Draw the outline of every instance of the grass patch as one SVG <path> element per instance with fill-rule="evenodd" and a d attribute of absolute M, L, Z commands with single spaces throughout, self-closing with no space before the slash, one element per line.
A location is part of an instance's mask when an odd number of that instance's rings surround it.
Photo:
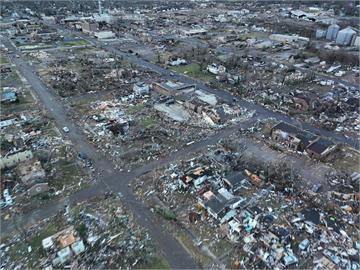
<path fill-rule="evenodd" d="M 51 137 L 61 136 L 61 132 L 60 134 L 57 129 L 55 127 L 51 126 L 48 126 L 42 130 L 43 134 L 48 136 Z"/>
<path fill-rule="evenodd" d="M 190 63 L 192 64 L 176 66 L 171 67 L 172 70 L 176 72 L 186 74 L 196 79 L 202 80 L 203 81 L 208 82 L 214 78 L 213 75 L 212 75 L 206 71 L 201 70 L 201 68 L 200 64 L 196 63 Z"/>
<path fill-rule="evenodd" d="M 318 56 L 317 55 L 317 54 L 313 52 L 304 50 L 305 51 L 302 51 L 300 52 L 304 58 L 309 58 Z"/>
<path fill-rule="evenodd" d="M 82 46 L 90 44 L 85 40 L 80 39 L 82 40 L 71 41 L 63 42 L 62 45 L 65 46 L 69 47 L 74 46 Z"/>
<path fill-rule="evenodd" d="M 29 91 L 25 91 L 20 94 L 20 103 L 27 104 L 31 104 L 35 102 L 35 100 L 32 95 Z"/>
<path fill-rule="evenodd" d="M 6 82 L 11 82 L 20 80 L 20 78 L 16 71 L 13 71 L 5 78 L 4 79 L 2 83 L 3 83 L 3 86 L 6 85 Z"/>
<path fill-rule="evenodd" d="M 7 57 L 5 56 L 0 56 L 0 64 L 5 64 L 9 63 L 9 61 Z"/>
<path fill-rule="evenodd" d="M 187 251 L 194 259 L 196 262 L 200 264 L 200 266 L 205 267 L 209 265 L 211 261 L 211 258 L 210 258 L 203 253 L 198 247 L 196 247 L 192 239 L 184 232 L 180 230 L 179 229 L 176 233 L 175 237 Z"/>
<path fill-rule="evenodd" d="M 228 241 L 224 239 L 219 240 L 221 241 L 216 242 L 210 247 L 209 248 L 214 254 L 216 256 L 220 257 L 226 253 L 227 253 L 234 248 L 234 245 Z"/>
<path fill-rule="evenodd" d="M 82 176 L 84 176 L 83 173 L 82 168 L 81 168 L 73 161 L 71 161 L 59 160 L 56 164 L 55 166 L 60 173 L 61 171 L 61 175 L 52 181 L 52 186 L 56 188 L 57 189 L 62 189 L 64 185 L 65 186 L 77 184 Z"/>
<path fill-rule="evenodd" d="M 33 237 L 10 247 L 9 254 L 12 261 L 19 261 L 18 257 L 28 256 L 28 267 L 33 268 L 37 266 L 36 263 L 39 262 L 41 257 L 43 257 L 42 242 L 43 239 L 48 237 L 54 234 L 61 228 L 59 224 L 52 223 L 48 225 L 42 230 Z M 28 247 L 31 246 L 32 251 L 28 254 Z"/>
<path fill-rule="evenodd" d="M 171 268 L 168 262 L 164 259 L 160 257 L 155 257 L 151 262 L 146 264 L 147 263 L 141 263 L 135 266 L 134 269 L 171 269 Z"/>
<path fill-rule="evenodd" d="M 140 125 L 144 127 L 145 128 L 150 128 L 156 125 L 157 121 L 158 120 L 153 117 L 150 116 L 143 118 L 140 120 Z"/>
<path fill-rule="evenodd" d="M 18 96 L 18 102 L 11 103 L 2 105 L 2 110 L 3 114 L 6 114 L 14 112 L 15 110 L 19 111 L 22 110 L 26 110 L 33 109 L 33 105 L 35 101 L 35 100 L 31 94 L 28 90 L 24 91 L 21 91 Z"/>
<path fill-rule="evenodd" d="M 144 108 L 144 104 L 138 104 L 136 105 L 127 107 L 125 110 L 128 114 L 134 114 L 140 111 Z"/>
<path fill-rule="evenodd" d="M 336 149 L 334 154 L 330 154 L 330 159 L 329 161 L 333 164 L 336 169 L 349 173 L 358 172 L 360 169 L 360 152 L 352 148 L 348 147 L 341 147 L 337 152 Z"/>
<path fill-rule="evenodd" d="M 175 66 L 171 67 L 171 69 L 178 72 L 191 74 L 195 74 L 201 71 L 200 69 L 200 65 L 196 63 L 191 63 L 191 64 Z"/>

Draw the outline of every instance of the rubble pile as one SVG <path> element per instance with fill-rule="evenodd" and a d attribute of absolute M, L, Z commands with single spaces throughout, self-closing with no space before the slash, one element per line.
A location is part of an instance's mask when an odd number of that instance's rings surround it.
<path fill-rule="evenodd" d="M 220 255 L 229 266 L 235 263 L 240 267 L 271 268 L 311 268 L 322 269 L 326 266 L 330 269 L 359 269 L 359 242 L 357 226 L 359 203 L 358 192 L 354 186 L 348 185 L 347 195 L 337 191 L 319 192 L 320 187 L 305 188 L 293 183 L 303 181 L 300 177 L 290 170 L 286 172 L 286 164 L 270 165 L 265 166 L 245 162 L 241 157 L 241 151 L 246 151 L 246 146 L 239 152 L 235 152 L 218 148 L 192 159 L 173 164 L 155 176 L 152 185 L 143 185 L 150 178 L 140 179 L 135 188 L 137 194 L 152 205 L 153 201 L 150 197 L 157 197 L 165 207 L 168 206 L 185 225 L 202 241 L 204 236 L 211 246 L 223 241 L 232 243 L 232 249 Z M 229 149 L 236 149 L 228 142 L 223 142 L 224 146 Z M 333 183 L 337 177 L 333 175 L 328 178 Z M 209 229 L 213 232 L 205 233 L 205 228 Z M 188 219 L 181 218 L 188 215 Z"/>
<path fill-rule="evenodd" d="M 183 123 L 170 119 L 152 108 L 154 102 L 149 96 L 139 97 L 129 95 L 120 97 L 115 99 L 93 102 L 86 106 L 81 115 L 75 110 L 75 116 L 79 125 L 83 127 L 88 139 L 102 151 L 110 155 L 122 169 L 153 159 L 157 159 L 172 151 L 177 151 L 178 147 L 187 143 L 200 140 L 204 135 L 214 131 L 209 127 L 199 130 L 200 126 L 194 123 Z"/>
<path fill-rule="evenodd" d="M 1 246 L 1 259 L 5 268 L 20 269 L 25 267 L 51 269 L 72 267 L 81 268 L 94 268 L 103 267 L 108 269 L 119 268 L 131 268 L 138 264 L 145 265 L 151 263 L 157 255 L 152 242 L 147 232 L 134 223 L 133 217 L 114 195 L 109 194 L 104 197 L 96 198 L 71 208 L 67 206 L 63 211 L 48 220 L 42 222 L 26 231 L 19 231 L 9 237 Z"/>
<path fill-rule="evenodd" d="M 91 171 L 82 169 L 75 159 L 76 154 L 73 151 L 70 143 L 61 137 L 60 133 L 54 126 L 48 118 L 44 117 L 43 112 L 34 107 L 32 110 L 24 110 L 6 114 L 6 120 L 1 121 L 1 129 L 2 133 L 1 144 L 1 156 L 0 160 L 1 174 L 1 185 L 3 188 L 1 194 L 1 207 L 7 209 L 2 212 L 3 217 L 8 217 L 10 212 L 16 209 L 25 209 L 38 201 L 38 203 L 42 203 L 49 199 L 60 195 L 64 195 L 80 188 L 82 183 L 88 182 L 91 178 Z M 76 172 L 70 171 L 76 168 Z"/>
<path fill-rule="evenodd" d="M 129 65 L 118 59 L 116 60 L 108 54 L 95 55 L 97 53 L 89 51 L 79 55 L 69 55 L 67 60 L 60 56 L 56 58 L 47 64 L 44 60 L 42 65 L 46 65 L 47 71 L 43 74 L 44 78 L 52 88 L 56 90 L 61 97 L 68 97 L 91 92 L 114 91 L 119 95 L 119 89 L 123 95 L 129 94 L 130 92 L 128 85 L 130 83 L 136 82 L 139 75 L 148 76 L 136 69 L 130 68 L 132 67 L 122 68 Z"/>

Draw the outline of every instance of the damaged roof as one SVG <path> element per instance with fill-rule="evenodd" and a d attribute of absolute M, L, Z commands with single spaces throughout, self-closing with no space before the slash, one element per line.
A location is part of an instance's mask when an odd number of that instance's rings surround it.
<path fill-rule="evenodd" d="M 331 141 L 323 138 L 319 138 L 319 139 L 310 144 L 307 148 L 307 149 L 317 153 L 321 154 L 329 148 L 333 146 L 335 146 L 335 144 Z"/>

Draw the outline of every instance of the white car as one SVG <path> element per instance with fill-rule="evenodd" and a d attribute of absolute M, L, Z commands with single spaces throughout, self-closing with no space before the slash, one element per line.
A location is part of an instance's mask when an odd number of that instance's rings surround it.
<path fill-rule="evenodd" d="M 66 133 L 68 133 L 70 131 L 68 127 L 63 127 L 63 131 Z"/>

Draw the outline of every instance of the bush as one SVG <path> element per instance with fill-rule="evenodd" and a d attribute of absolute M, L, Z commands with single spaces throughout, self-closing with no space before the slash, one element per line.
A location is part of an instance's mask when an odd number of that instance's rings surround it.
<path fill-rule="evenodd" d="M 85 237 L 87 233 L 87 229 L 86 225 L 82 223 L 82 225 L 81 223 L 77 229 L 78 233 L 79 233 L 80 237 L 84 238 Z"/>

